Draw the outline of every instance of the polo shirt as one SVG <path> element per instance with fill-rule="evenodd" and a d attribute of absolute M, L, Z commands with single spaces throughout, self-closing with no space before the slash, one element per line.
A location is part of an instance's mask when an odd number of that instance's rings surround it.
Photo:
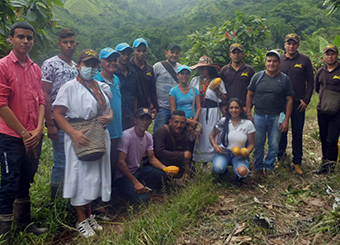
<path fill-rule="evenodd" d="M 128 66 L 132 67 L 137 72 L 138 80 L 141 91 L 140 97 L 139 95 L 138 98 L 138 104 L 137 108 L 143 107 L 146 108 L 150 108 L 150 103 L 152 103 L 155 109 L 159 109 L 157 98 L 155 80 L 156 82 L 155 75 L 153 69 L 151 65 L 144 61 L 144 66 L 142 70 L 135 62 L 133 57 L 131 59 Z"/>
<path fill-rule="evenodd" d="M 238 98 L 243 102 L 244 106 L 246 102 L 247 88 L 249 84 L 251 79 L 255 73 L 255 72 L 254 68 L 247 64 L 243 62 L 243 65 L 237 71 L 231 66 L 232 62 L 230 62 L 230 63 L 222 68 L 220 75 L 225 85 L 225 88 L 228 94 L 228 100 L 232 98 Z"/>
<path fill-rule="evenodd" d="M 340 93 L 340 62 L 336 62 L 338 63 L 336 68 L 330 72 L 328 70 L 326 65 L 319 69 L 317 73 L 316 78 L 315 89 L 318 94 L 319 92 L 319 102 L 316 109 L 320 110 L 321 106 L 321 104 L 324 88 L 323 84 L 324 74 L 326 74 L 326 89 L 327 89 Z"/>
<path fill-rule="evenodd" d="M 123 132 L 122 127 L 122 114 L 121 99 L 120 86 L 120 82 L 119 78 L 115 75 L 113 75 L 113 83 L 103 78 L 100 73 L 101 70 L 97 70 L 97 74 L 94 78 L 95 80 L 106 83 L 110 86 L 110 90 L 112 94 L 112 99 L 111 97 L 110 102 L 111 108 L 113 112 L 113 117 L 112 121 L 107 125 L 110 135 L 111 140 L 112 139 L 121 137 Z"/>
<path fill-rule="evenodd" d="M 309 103 L 313 92 L 314 86 L 314 80 L 313 67 L 310 59 L 308 56 L 298 53 L 292 58 L 286 57 L 286 53 L 282 55 L 281 54 L 279 70 L 284 73 L 288 75 L 292 83 L 294 92 L 294 98 L 297 102 L 301 99 L 307 104 Z"/>
<path fill-rule="evenodd" d="M 0 107 L 8 106 L 22 125 L 29 131 L 36 129 L 39 115 L 39 107 L 41 104 L 45 105 L 45 102 L 42 89 L 42 80 L 41 82 L 42 74 L 40 68 L 27 56 L 26 64 L 24 68 L 12 50 L 10 54 L 0 60 Z M 0 133 L 19 138 L 22 137 L 18 134 L 2 120 L 0 120 Z"/>

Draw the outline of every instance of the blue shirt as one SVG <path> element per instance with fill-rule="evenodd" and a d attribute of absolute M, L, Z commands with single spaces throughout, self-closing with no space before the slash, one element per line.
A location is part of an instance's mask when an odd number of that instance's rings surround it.
<path fill-rule="evenodd" d="M 199 92 L 197 88 L 193 88 L 195 89 L 195 98 L 193 98 L 193 91 L 191 87 L 189 91 L 187 94 L 183 94 L 178 87 L 179 86 L 175 86 L 175 87 L 171 89 L 169 94 L 176 98 L 176 108 L 177 110 L 181 110 L 185 112 L 186 118 L 190 118 L 192 107 L 193 100 L 199 95 Z M 194 118 L 196 112 L 196 108 L 194 108 L 192 118 Z"/>
<path fill-rule="evenodd" d="M 113 112 L 113 120 L 109 123 L 107 127 L 109 131 L 111 140 L 112 139 L 122 137 L 122 114 L 121 99 L 120 86 L 120 82 L 119 78 L 115 75 L 113 75 L 113 83 L 110 82 L 104 79 L 101 75 L 99 70 L 94 78 L 95 80 L 103 82 L 109 85 L 112 95 L 112 99 L 111 97 L 110 102 L 111 108 Z"/>

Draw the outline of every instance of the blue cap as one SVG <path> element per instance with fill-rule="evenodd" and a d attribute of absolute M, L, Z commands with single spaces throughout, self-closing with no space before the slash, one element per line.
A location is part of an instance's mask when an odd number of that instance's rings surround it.
<path fill-rule="evenodd" d="M 113 49 L 109 47 L 102 49 L 99 54 L 99 60 L 101 60 L 103 58 L 107 58 L 113 54 L 116 54 L 118 58 L 119 57 L 121 56 L 120 53 Z"/>
<path fill-rule="evenodd" d="M 133 48 L 128 45 L 130 44 L 125 43 L 121 43 L 117 45 L 115 49 L 116 51 L 121 52 L 125 50 L 125 49 L 129 49 L 131 52 L 134 52 L 134 49 Z"/>
<path fill-rule="evenodd" d="M 190 67 L 183 65 L 181 66 L 177 69 L 177 73 L 179 73 L 183 70 L 188 70 L 190 73 L 191 71 Z"/>
<path fill-rule="evenodd" d="M 133 48 L 135 48 L 139 47 L 140 44 L 145 44 L 146 48 L 148 48 L 148 44 L 146 40 L 142 38 L 140 38 L 136 39 L 133 43 Z"/>

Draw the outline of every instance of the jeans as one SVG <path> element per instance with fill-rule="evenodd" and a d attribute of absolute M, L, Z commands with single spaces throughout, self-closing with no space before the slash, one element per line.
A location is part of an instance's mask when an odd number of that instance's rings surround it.
<path fill-rule="evenodd" d="M 58 132 L 58 139 L 56 140 L 52 140 L 53 152 L 53 164 L 51 176 L 51 184 L 54 185 L 59 185 L 64 181 L 65 161 L 64 141 L 64 137 L 65 133 L 63 130 L 59 129 Z"/>
<path fill-rule="evenodd" d="M 254 152 L 255 160 L 254 165 L 257 170 L 261 170 L 264 168 L 268 170 L 273 170 L 275 166 L 274 163 L 278 153 L 279 144 L 281 133 L 279 126 L 279 118 L 280 114 L 270 115 L 261 115 L 254 112 L 254 124 L 256 129 L 255 136 L 255 148 Z M 268 133 L 268 149 L 267 156 L 263 162 L 264 156 L 264 147 L 267 137 Z"/>
<path fill-rule="evenodd" d="M 133 175 L 137 180 L 145 186 L 154 189 L 158 189 L 162 187 L 162 183 L 166 181 L 168 177 L 165 172 L 152 166 L 146 166 L 138 169 Z M 124 176 L 117 179 L 114 184 L 121 193 L 124 199 L 128 200 L 131 204 L 147 202 L 149 197 L 147 193 L 140 194 L 136 193 L 134 185 L 127 177 Z"/>
<path fill-rule="evenodd" d="M 291 116 L 292 139 L 293 160 L 293 164 L 296 164 L 301 165 L 302 158 L 303 154 L 303 147 L 302 143 L 303 137 L 303 130 L 305 118 L 305 111 L 301 112 L 297 109 L 300 104 L 300 101 L 296 101 L 294 100 L 292 113 Z M 280 143 L 279 144 L 279 148 L 278 159 L 280 159 L 283 155 L 286 150 L 287 144 L 287 137 L 288 131 L 286 132 L 282 132 L 281 135 Z"/>
<path fill-rule="evenodd" d="M 213 160 L 213 164 L 212 171 L 217 174 L 226 174 L 228 165 L 232 165 L 233 167 L 234 173 L 240 178 L 246 178 L 249 173 L 249 161 L 246 159 L 239 157 L 235 157 L 230 151 L 226 154 L 216 153 Z M 238 167 L 240 167 L 242 166 L 246 167 L 248 171 L 247 175 L 243 176 L 240 176 L 238 172 L 236 171 Z"/>
<path fill-rule="evenodd" d="M 157 114 L 155 120 L 154 118 L 153 134 L 161 127 L 169 123 L 170 115 L 171 117 L 170 109 L 163 108 L 159 108 L 159 110 Z"/>
<path fill-rule="evenodd" d="M 319 127 L 320 137 L 322 148 L 322 149 L 323 160 L 337 161 L 338 151 L 338 146 L 337 146 L 340 130 L 340 110 L 334 115 L 328 115 L 318 110 L 318 121 Z"/>
<path fill-rule="evenodd" d="M 18 138 L 4 134 L 0 134 L 0 152 L 1 174 L 0 199 L 0 214 L 11 214 L 13 209 L 13 203 L 16 198 L 29 198 L 29 191 L 31 184 L 34 180 L 34 176 L 38 168 L 39 158 L 40 157 L 42 140 L 41 139 L 40 143 L 37 148 L 38 150 L 38 158 L 31 157 L 27 157 L 25 147 L 21 138 Z"/>

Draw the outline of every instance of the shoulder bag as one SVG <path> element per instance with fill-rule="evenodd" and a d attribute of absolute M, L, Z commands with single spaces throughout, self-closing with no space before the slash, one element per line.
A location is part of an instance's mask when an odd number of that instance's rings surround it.
<path fill-rule="evenodd" d="M 327 77 L 326 71 L 323 71 L 323 93 L 320 106 L 320 110 L 324 113 L 329 115 L 333 115 L 337 113 L 339 111 L 340 107 L 340 93 L 327 89 L 326 88 L 326 83 Z"/>

